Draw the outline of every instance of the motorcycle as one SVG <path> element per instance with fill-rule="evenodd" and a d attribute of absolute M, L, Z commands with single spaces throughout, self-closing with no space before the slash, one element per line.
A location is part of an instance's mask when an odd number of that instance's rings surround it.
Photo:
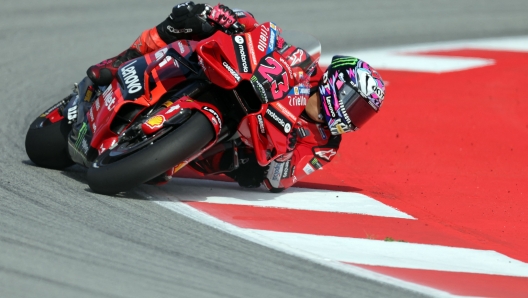
<path fill-rule="evenodd" d="M 157 51 L 126 62 L 119 68 L 116 77 L 108 87 L 95 86 L 87 77 L 77 84 L 71 94 L 42 113 L 29 127 L 25 143 L 27 155 L 38 166 L 56 169 L 63 169 L 76 163 L 88 168 L 87 179 L 89 186 L 94 192 L 111 195 L 131 189 L 139 184 L 168 179 L 186 165 L 204 166 L 197 160 L 220 147 L 232 151 L 233 163 L 217 172 L 230 172 L 238 167 L 237 148 L 243 145 L 252 148 L 260 166 L 265 166 L 288 153 L 288 138 L 293 131 L 298 118 L 303 111 L 310 93 L 309 78 L 320 56 L 321 45 L 315 38 L 307 34 L 283 31 L 273 23 L 267 22 L 248 33 L 232 33 L 219 30 L 209 38 L 200 41 L 184 40 L 176 41 Z"/>

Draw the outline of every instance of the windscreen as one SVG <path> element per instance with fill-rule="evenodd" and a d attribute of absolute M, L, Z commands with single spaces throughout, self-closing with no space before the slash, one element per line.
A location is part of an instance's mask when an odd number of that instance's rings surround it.
<path fill-rule="evenodd" d="M 321 45 L 319 41 L 314 37 L 308 34 L 298 31 L 294 31 L 284 30 L 280 35 L 287 43 L 296 47 L 304 50 L 308 55 L 310 59 L 306 60 L 301 64 L 303 69 L 306 73 L 310 73 L 312 67 L 318 62 L 321 55 Z M 307 58 L 301 57 L 303 60 Z M 292 67 L 294 63 L 292 63 Z"/>

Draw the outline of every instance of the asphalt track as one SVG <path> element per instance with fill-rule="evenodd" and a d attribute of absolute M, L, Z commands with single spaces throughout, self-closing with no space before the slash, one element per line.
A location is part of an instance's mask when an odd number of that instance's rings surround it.
<path fill-rule="evenodd" d="M 117 53 L 129 45 L 142 30 L 155 25 L 167 15 L 174 2 L 157 0 L 155 4 L 144 1 L 23 1 L 3 0 L 0 12 L 0 120 L 0 155 L 0 297 L 298 297 L 372 297 L 389 296 L 411 297 L 420 295 L 406 290 L 349 275 L 272 250 L 218 231 L 172 212 L 145 199 L 144 195 L 152 191 L 151 187 L 141 187 L 120 197 L 108 197 L 91 193 L 85 183 L 85 171 L 79 167 L 73 167 L 65 171 L 53 171 L 35 167 L 29 162 L 24 149 L 24 138 L 29 123 L 43 110 L 67 94 L 72 83 L 81 79 L 87 66 Z M 463 1 L 346 1 L 328 1 L 228 1 L 227 5 L 249 9 L 260 21 L 271 20 L 285 28 L 310 32 L 322 41 L 323 51 L 334 52 L 417 43 L 487 37 L 525 35 L 528 30 L 528 2 L 522 0 L 500 1 L 481 0 Z M 354 20 L 344 20 L 354 14 Z"/>

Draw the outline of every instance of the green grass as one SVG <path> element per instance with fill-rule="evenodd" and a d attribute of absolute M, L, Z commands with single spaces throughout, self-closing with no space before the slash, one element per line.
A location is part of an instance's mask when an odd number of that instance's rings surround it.
<path fill-rule="evenodd" d="M 396 240 L 391 237 L 387 237 L 383 240 L 387 242 L 405 242 L 407 241 L 401 240 Z"/>

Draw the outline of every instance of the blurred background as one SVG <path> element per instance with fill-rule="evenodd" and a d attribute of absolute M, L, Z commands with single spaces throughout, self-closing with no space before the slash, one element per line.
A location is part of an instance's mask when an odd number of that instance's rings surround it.
<path fill-rule="evenodd" d="M 383 292 L 377 292 L 382 287 L 369 281 L 351 281 L 351 277 L 330 269 L 315 265 L 219 232 L 156 205 L 133 192 L 128 199 L 100 196 L 87 191 L 83 168 L 73 167 L 64 172 L 36 168 L 30 164 L 24 150 L 24 139 L 29 123 L 46 108 L 66 96 L 74 83 L 83 78 L 87 67 L 119 53 L 128 47 L 142 31 L 155 26 L 167 17 L 176 2 L 166 0 L 156 1 L 122 0 L 2 0 L 0 14 L 0 167 L 0 297 L 152 297 L 179 294 L 190 297 L 349 297 L 352 290 L 363 297 L 408 296 L 390 288 Z M 307 32 L 320 39 L 324 55 L 357 50 L 410 44 L 505 36 L 528 35 L 528 0 L 346 0 L 260 1 L 225 0 L 224 5 L 251 11 L 259 22 L 272 21 L 284 29 Z"/>

